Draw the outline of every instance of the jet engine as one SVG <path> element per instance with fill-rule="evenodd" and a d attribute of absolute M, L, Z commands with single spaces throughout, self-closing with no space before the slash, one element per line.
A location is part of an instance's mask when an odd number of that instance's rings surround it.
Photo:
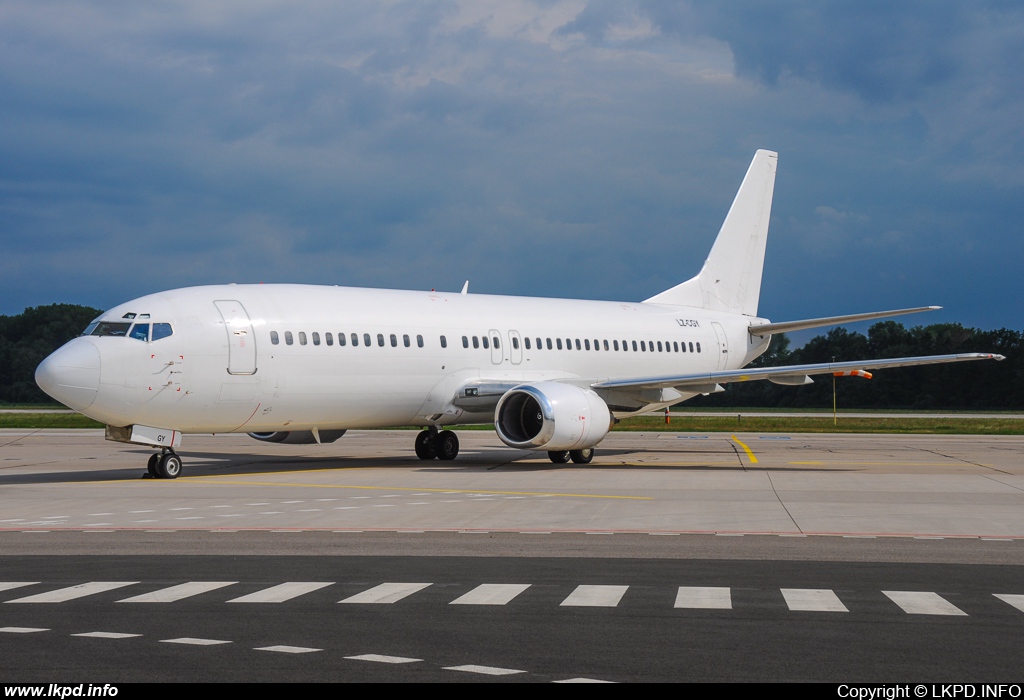
<path fill-rule="evenodd" d="M 495 427 L 498 437 L 506 444 L 514 448 L 554 451 L 578 450 L 593 447 L 605 437 L 614 421 L 607 404 L 592 390 L 554 382 L 541 382 L 533 385 L 520 385 L 506 392 L 499 401 L 495 410 Z"/>
<path fill-rule="evenodd" d="M 278 431 L 276 432 L 251 432 L 247 434 L 254 439 L 266 442 L 290 444 L 316 444 L 316 439 L 311 431 Z M 325 430 L 319 431 L 320 443 L 332 443 L 345 434 L 346 430 Z"/>

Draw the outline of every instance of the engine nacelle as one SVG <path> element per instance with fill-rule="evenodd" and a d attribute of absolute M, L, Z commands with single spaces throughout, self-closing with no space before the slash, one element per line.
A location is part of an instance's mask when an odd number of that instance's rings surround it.
<path fill-rule="evenodd" d="M 520 385 L 508 391 L 499 401 L 495 410 L 495 427 L 498 437 L 506 444 L 515 448 L 553 451 L 576 450 L 592 447 L 601 441 L 609 432 L 613 419 L 606 403 L 594 391 L 570 385 L 552 382 L 541 382 L 533 385 Z"/>
<path fill-rule="evenodd" d="M 249 437 L 265 442 L 292 444 L 315 444 L 316 440 L 311 431 L 278 431 L 274 432 L 248 432 Z M 344 435 L 347 430 L 324 430 L 319 432 L 320 443 L 332 443 Z"/>

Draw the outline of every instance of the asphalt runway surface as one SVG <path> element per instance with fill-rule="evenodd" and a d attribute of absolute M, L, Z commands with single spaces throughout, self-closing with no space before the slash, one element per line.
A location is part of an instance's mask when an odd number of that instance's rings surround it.
<path fill-rule="evenodd" d="M 0 433 L 0 679 L 7 682 L 246 681 L 559 681 L 814 680 L 838 682 L 1020 682 L 1024 629 L 1024 439 L 1015 437 L 612 433 L 591 465 L 560 465 L 501 445 L 490 431 L 461 431 L 462 452 L 455 462 L 421 462 L 412 451 L 413 431 L 352 432 L 330 446 L 270 446 L 242 436 L 185 436 L 183 477 L 172 481 L 143 479 L 147 449 L 104 441 L 97 431 L 7 431 Z"/>

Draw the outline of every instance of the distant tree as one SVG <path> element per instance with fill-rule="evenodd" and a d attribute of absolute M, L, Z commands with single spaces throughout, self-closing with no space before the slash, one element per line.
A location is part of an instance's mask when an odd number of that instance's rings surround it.
<path fill-rule="evenodd" d="M 959 363 L 884 370 L 877 372 L 872 380 L 842 378 L 837 381 L 840 408 L 937 409 L 1024 409 L 1024 333 L 1009 330 L 983 331 L 951 323 L 907 328 L 898 322 L 884 321 L 870 326 L 867 336 L 838 327 L 812 339 L 803 347 L 792 351 L 776 337 L 768 351 L 750 366 L 772 366 L 836 361 L 982 352 L 1003 354 L 1007 359 L 1002 362 Z M 724 408 L 743 407 L 808 407 L 827 408 L 832 406 L 832 382 L 828 375 L 818 375 L 814 384 L 796 388 L 776 386 L 764 381 L 729 385 L 724 393 L 695 398 L 686 405 Z"/>
<path fill-rule="evenodd" d="M 79 335 L 89 322 L 102 313 L 100 309 L 72 304 L 52 304 L 52 305 L 27 308 L 22 314 L 11 316 L 0 315 L 0 401 L 9 403 L 46 402 L 52 401 L 36 385 L 34 379 L 35 369 L 44 358 L 69 340 Z"/>

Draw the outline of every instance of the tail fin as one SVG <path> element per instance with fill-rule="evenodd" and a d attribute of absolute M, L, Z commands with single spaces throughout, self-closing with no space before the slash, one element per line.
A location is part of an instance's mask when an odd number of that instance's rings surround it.
<path fill-rule="evenodd" d="M 763 265 L 776 172 L 778 153 L 759 149 L 755 155 L 706 261 L 696 277 L 648 299 L 644 303 L 689 306 L 756 316 L 758 307 Z"/>

